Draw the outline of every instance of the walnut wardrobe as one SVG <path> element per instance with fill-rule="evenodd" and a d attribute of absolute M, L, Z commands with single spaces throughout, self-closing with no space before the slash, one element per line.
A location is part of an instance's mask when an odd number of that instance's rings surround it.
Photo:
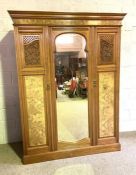
<path fill-rule="evenodd" d="M 8 11 L 13 21 L 14 27 L 18 75 L 21 115 L 24 154 L 23 155 L 23 161 L 25 164 L 43 161 L 90 154 L 114 151 L 120 150 L 119 137 L 119 87 L 120 45 L 121 23 L 125 14 L 121 13 L 83 13 L 51 12 L 29 11 Z"/>

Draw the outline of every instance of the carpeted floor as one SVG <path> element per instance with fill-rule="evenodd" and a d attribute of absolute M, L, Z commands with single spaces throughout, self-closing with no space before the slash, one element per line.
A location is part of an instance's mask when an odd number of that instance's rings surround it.
<path fill-rule="evenodd" d="M 45 162 L 41 163 L 26 165 L 22 165 L 21 160 L 19 156 L 21 156 L 21 144 L 4 145 L 0 145 L 0 175 L 63 175 L 81 175 L 81 173 L 85 175 L 136 175 L 136 132 L 130 132 L 128 133 L 121 133 L 120 136 L 120 141 L 122 146 L 122 150 L 118 152 L 107 153 L 92 155 L 85 156 L 73 158 L 64 159 Z M 94 169 L 94 173 L 90 174 Z M 81 171 L 81 167 L 82 167 L 82 171 Z"/>

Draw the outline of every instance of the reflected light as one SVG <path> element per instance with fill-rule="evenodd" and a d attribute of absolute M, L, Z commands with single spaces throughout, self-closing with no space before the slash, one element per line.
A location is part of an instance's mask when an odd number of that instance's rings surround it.
<path fill-rule="evenodd" d="M 86 53 L 83 49 L 79 51 L 78 58 L 86 58 Z"/>
<path fill-rule="evenodd" d="M 56 38 L 56 44 L 71 44 L 75 41 L 74 40 L 72 36 L 62 35 L 64 36 L 60 36 Z"/>
<path fill-rule="evenodd" d="M 54 175 L 94 175 L 94 171 L 92 165 L 90 164 L 73 164 L 75 165 L 71 165 L 65 166 L 61 168 L 57 169 Z"/>

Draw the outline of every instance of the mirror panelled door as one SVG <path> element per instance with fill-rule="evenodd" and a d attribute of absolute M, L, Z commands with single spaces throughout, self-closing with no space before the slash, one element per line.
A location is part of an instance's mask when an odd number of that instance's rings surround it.
<path fill-rule="evenodd" d="M 23 144 L 24 153 L 23 160 L 24 164 L 50 160 L 90 154 L 120 150 L 119 135 L 119 76 L 120 44 L 121 22 L 125 14 L 113 13 L 115 14 L 105 13 L 74 13 L 52 12 L 43 12 L 9 11 L 14 23 L 16 51 L 18 72 L 20 102 Z"/>
<path fill-rule="evenodd" d="M 57 146 L 58 150 L 87 147 L 92 144 L 92 137 L 93 129 L 91 121 L 92 116 L 92 112 L 91 106 L 92 100 L 91 98 L 92 94 L 92 90 L 90 82 L 93 76 L 92 71 L 93 66 L 92 65 L 92 60 L 90 50 L 91 41 L 90 28 L 67 28 L 66 30 L 59 28 L 52 28 L 52 50 L 51 52 L 55 54 L 52 55 L 54 64 L 52 72 L 54 72 L 53 80 L 55 80 L 55 84 L 56 92 L 55 98 L 56 112 L 53 114 L 56 116 L 57 126 Z"/>

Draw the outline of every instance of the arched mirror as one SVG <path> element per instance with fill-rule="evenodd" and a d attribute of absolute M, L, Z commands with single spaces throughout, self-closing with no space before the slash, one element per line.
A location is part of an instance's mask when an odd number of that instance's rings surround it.
<path fill-rule="evenodd" d="M 56 37 L 55 42 L 56 53 L 55 56 L 55 71 L 56 91 L 56 95 L 57 117 L 58 139 L 58 147 L 62 148 L 64 144 L 68 143 L 67 144 L 72 147 L 76 145 L 80 147 L 83 145 L 84 146 L 89 144 L 88 118 L 88 63 L 87 54 L 85 50 L 86 46 L 86 39 L 82 35 L 74 33 L 65 33 L 67 34 L 62 34 Z"/>

